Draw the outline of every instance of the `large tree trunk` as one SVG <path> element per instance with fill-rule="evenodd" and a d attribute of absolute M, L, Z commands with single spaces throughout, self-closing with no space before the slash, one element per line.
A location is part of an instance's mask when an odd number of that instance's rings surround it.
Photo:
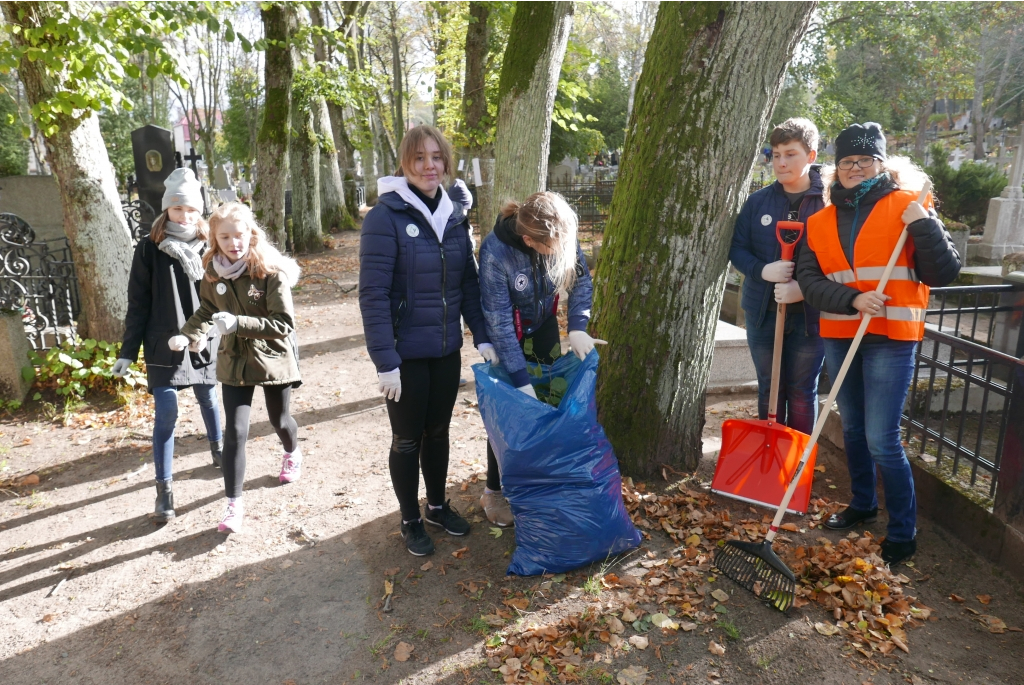
<path fill-rule="evenodd" d="M 339 164 L 338 151 L 334 143 L 333 127 L 325 98 L 319 97 L 313 101 L 314 116 L 317 126 L 320 155 L 320 205 L 322 227 L 325 232 L 355 228 L 355 224 L 345 204 L 343 180 Z"/>
<path fill-rule="evenodd" d="M 332 102 L 328 101 L 327 105 L 336 147 L 338 154 L 338 161 L 345 187 L 344 198 L 345 207 L 353 226 L 355 225 L 354 217 L 358 216 L 358 206 L 354 189 L 356 173 L 355 166 L 355 147 L 345 129 L 344 111 L 342 107 Z"/>
<path fill-rule="evenodd" d="M 469 6 L 469 19 L 465 48 L 465 73 L 463 93 L 463 113 L 466 138 L 468 145 L 463 156 L 467 164 L 466 173 L 468 178 L 472 179 L 472 158 L 478 158 L 482 160 L 494 152 L 486 144 L 487 136 L 485 119 L 487 115 L 486 84 L 486 72 L 490 34 L 489 20 L 490 10 L 486 2 L 470 1 Z M 475 186 L 479 231 L 482 238 L 489 232 L 496 214 L 493 197 L 493 183 Z"/>
<path fill-rule="evenodd" d="M 392 103 L 394 138 L 394 147 L 399 146 L 404 135 L 405 126 L 403 72 L 398 31 L 398 8 L 396 3 L 390 3 L 389 7 L 390 39 L 392 62 Z"/>
<path fill-rule="evenodd" d="M 550 147 L 550 126 L 560 70 L 572 24 L 574 6 L 573 2 L 518 2 L 512 22 L 499 80 L 499 110 L 495 144 L 495 161 L 494 198 L 499 204 L 510 199 L 521 200 L 546 188 L 547 161 Z"/>
<path fill-rule="evenodd" d="M 605 339 L 597 399 L 601 419 L 625 472 L 641 477 L 657 474 L 662 463 L 694 469 L 700 459 L 705 391 L 713 353 L 716 323 L 722 300 L 733 221 L 745 197 L 750 169 L 750 152 L 763 140 L 792 52 L 807 26 L 815 3 L 662 3 L 646 54 L 606 230 L 595 292 L 595 335 Z"/>
<path fill-rule="evenodd" d="M 292 195 L 292 239 L 294 252 L 318 252 L 323 250 L 321 190 L 321 148 L 317 134 L 317 116 L 320 111 L 318 104 L 319 98 L 314 94 L 307 94 L 303 97 L 292 91 L 292 137 L 290 153 L 290 168 Z M 305 73 L 313 69 L 312 55 L 304 52 L 305 47 L 295 47 L 294 64 Z M 309 29 L 308 18 L 300 9 L 297 15 L 299 31 Z"/>
<path fill-rule="evenodd" d="M 929 96 L 919 109 L 916 119 L 916 129 L 914 153 L 918 160 L 924 160 L 925 152 L 928 121 L 934 109 L 934 97 Z"/>
<path fill-rule="evenodd" d="M 64 231 L 69 240 L 77 278 L 81 304 L 78 332 L 82 337 L 117 342 L 123 335 L 127 301 L 128 273 L 132 258 L 131 237 L 122 211 L 116 183 L 96 115 L 92 113 L 78 121 L 62 116 L 57 132 L 45 137 L 49 163 L 57 180 L 61 196 Z M 52 99 L 62 86 L 50 77 L 42 61 L 23 58 L 17 68 L 31 106 Z M 1 2 L 3 14 L 7 24 L 36 29 L 48 19 L 59 20 L 64 8 L 56 3 Z M 23 33 L 11 33 L 11 39 L 23 45 Z"/>
<path fill-rule="evenodd" d="M 288 46 L 295 24 L 294 8 L 287 3 L 275 3 L 260 11 L 268 44 L 265 54 L 265 94 L 264 119 L 257 138 L 256 153 L 256 184 L 253 195 L 253 208 L 256 218 L 266 229 L 272 240 L 280 247 L 286 244 L 285 212 L 285 194 L 289 164 L 289 143 L 291 112 L 291 94 L 294 68 L 292 50 Z"/>

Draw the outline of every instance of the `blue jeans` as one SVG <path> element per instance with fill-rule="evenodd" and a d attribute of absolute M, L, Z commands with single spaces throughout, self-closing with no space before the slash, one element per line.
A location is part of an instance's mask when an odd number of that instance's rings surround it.
<path fill-rule="evenodd" d="M 876 465 L 881 474 L 889 517 L 886 537 L 893 542 L 910 542 L 916 536 L 916 501 L 913 475 L 901 442 L 901 416 L 913 374 L 916 342 L 891 340 L 884 342 L 862 344 L 854 358 L 837 397 L 842 423 L 852 493 L 851 508 L 868 512 L 878 507 Z M 830 377 L 836 378 L 852 340 L 848 339 L 825 339 L 825 350 Z"/>
<path fill-rule="evenodd" d="M 174 432 L 178 416 L 177 387 L 163 386 L 151 389 L 155 405 L 155 417 L 153 433 L 153 453 L 157 481 L 168 481 L 172 479 L 172 463 L 174 443 Z M 219 442 L 222 438 L 219 408 L 214 385 L 193 385 L 192 388 L 198 401 L 206 428 L 208 440 L 212 442 Z"/>
<path fill-rule="evenodd" d="M 824 356 L 822 340 L 818 335 L 807 335 L 804 312 L 787 315 L 785 327 L 780 375 L 777 422 L 810 435 L 817 416 L 817 389 Z M 767 419 L 770 392 L 776 313 L 771 311 L 766 315 L 762 327 L 747 327 L 747 340 L 756 371 L 758 383 L 758 413 L 761 420 Z"/>

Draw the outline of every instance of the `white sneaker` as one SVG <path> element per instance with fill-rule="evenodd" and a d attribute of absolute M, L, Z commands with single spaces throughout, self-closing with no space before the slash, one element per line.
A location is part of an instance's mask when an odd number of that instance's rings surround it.
<path fill-rule="evenodd" d="M 300 450 L 296 448 L 295 452 L 283 454 L 282 466 L 279 479 L 282 484 L 292 483 L 300 479 L 301 473 L 302 456 Z"/>
<path fill-rule="evenodd" d="M 243 516 L 244 516 L 242 503 L 239 499 L 228 503 L 225 515 L 220 522 L 218 526 L 218 532 L 237 533 L 242 532 L 243 524 Z"/>

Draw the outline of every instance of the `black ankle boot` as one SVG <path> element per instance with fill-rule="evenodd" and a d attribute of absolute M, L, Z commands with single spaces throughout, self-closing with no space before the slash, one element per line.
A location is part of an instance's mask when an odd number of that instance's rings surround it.
<path fill-rule="evenodd" d="M 172 486 L 172 481 L 156 481 L 157 494 L 155 506 L 155 517 L 158 522 L 167 522 L 175 517 Z"/>
<path fill-rule="evenodd" d="M 869 511 L 858 510 L 848 506 L 846 509 L 831 516 L 824 522 L 824 527 L 834 530 L 845 530 L 851 528 L 860 523 L 872 523 L 876 521 L 877 517 L 877 508 Z"/>
<path fill-rule="evenodd" d="M 906 542 L 896 542 L 884 539 L 881 544 L 881 556 L 883 560 L 890 565 L 890 568 L 894 568 L 900 563 L 914 555 L 916 552 L 916 539 Z"/>
<path fill-rule="evenodd" d="M 222 468 L 222 458 L 223 440 L 210 441 L 210 447 L 213 463 L 216 468 Z"/>

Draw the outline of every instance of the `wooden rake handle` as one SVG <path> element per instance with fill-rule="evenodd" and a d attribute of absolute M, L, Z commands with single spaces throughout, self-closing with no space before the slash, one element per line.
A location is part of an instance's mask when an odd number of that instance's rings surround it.
<path fill-rule="evenodd" d="M 815 424 L 811 436 L 772 523 L 765 542 L 771 543 L 775 537 L 812 451 L 818 440 L 849 368 L 863 338 L 872 316 L 865 313 L 837 376 L 833 381 L 832 388 Z M 875 291 L 878 295 L 883 293 L 908 236 L 907 227 L 905 225 Z M 931 187 L 931 182 L 926 180 L 917 200 L 922 206 L 926 200 Z"/>

